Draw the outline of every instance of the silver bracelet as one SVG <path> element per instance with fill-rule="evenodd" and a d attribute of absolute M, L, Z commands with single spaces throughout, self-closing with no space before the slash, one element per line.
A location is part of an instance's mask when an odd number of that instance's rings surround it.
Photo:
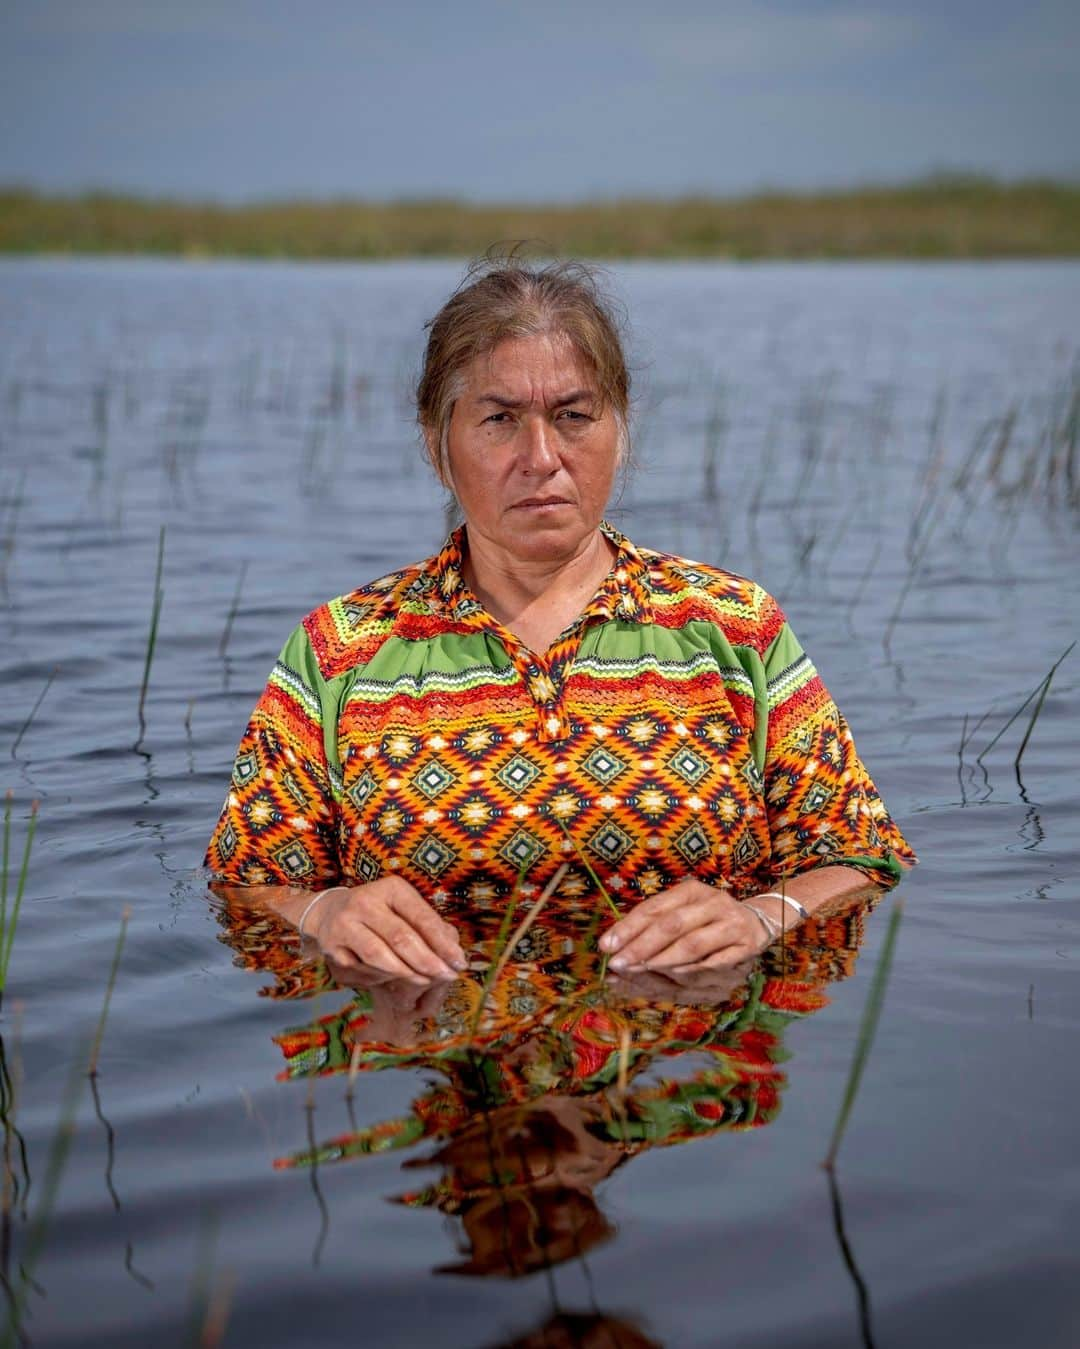
<path fill-rule="evenodd" d="M 297 924 L 297 932 L 299 940 L 302 942 L 305 936 L 304 925 L 310 913 L 319 902 L 323 898 L 334 890 L 341 888 L 346 888 L 339 885 L 326 888 L 318 893 L 312 898 L 303 911 Z"/>
<path fill-rule="evenodd" d="M 762 898 L 767 897 L 776 898 L 794 909 L 801 920 L 807 919 L 809 915 L 804 906 L 791 896 L 778 892 L 764 892 L 755 898 Z"/>
<path fill-rule="evenodd" d="M 764 912 L 748 901 L 742 901 L 743 906 L 755 914 L 766 931 L 770 944 L 781 934 L 781 927 L 772 919 Z"/>

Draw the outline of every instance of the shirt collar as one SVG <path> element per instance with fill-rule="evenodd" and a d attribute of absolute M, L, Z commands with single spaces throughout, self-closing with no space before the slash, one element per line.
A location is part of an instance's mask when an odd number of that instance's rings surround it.
<path fill-rule="evenodd" d="M 580 617 L 586 623 L 617 620 L 645 624 L 653 622 L 649 568 L 632 542 L 605 520 L 598 527 L 617 550 L 611 569 Z M 427 593 L 429 606 L 457 620 L 469 619 L 485 612 L 464 579 L 464 559 L 467 549 L 466 528 L 464 524 L 450 533 L 439 553 L 434 556 L 425 571 L 422 587 Z"/>

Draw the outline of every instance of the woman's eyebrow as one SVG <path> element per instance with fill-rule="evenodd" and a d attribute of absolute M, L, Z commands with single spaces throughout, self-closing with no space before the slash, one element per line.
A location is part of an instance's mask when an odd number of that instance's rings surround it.
<path fill-rule="evenodd" d="M 526 405 L 523 401 L 492 392 L 488 392 L 479 395 L 476 400 L 479 403 L 490 403 L 509 410 L 515 410 Z M 587 389 L 577 389 L 558 397 L 550 406 L 557 408 L 580 401 L 591 400 L 597 397 L 595 391 Z"/>

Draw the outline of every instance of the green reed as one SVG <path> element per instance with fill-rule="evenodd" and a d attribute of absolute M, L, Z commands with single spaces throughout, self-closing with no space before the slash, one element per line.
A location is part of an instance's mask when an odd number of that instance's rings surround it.
<path fill-rule="evenodd" d="M 874 1039 L 889 979 L 898 932 L 903 912 L 903 901 L 897 901 L 892 912 L 877 965 L 868 991 L 851 1066 L 827 1155 L 822 1164 L 828 1170 L 832 1170 L 857 1094 Z"/>
<path fill-rule="evenodd" d="M 245 561 L 241 564 L 232 600 L 221 637 L 219 642 L 218 653 L 221 658 L 225 657 L 232 630 L 239 608 L 242 590 L 249 563 Z"/>
<path fill-rule="evenodd" d="M 981 763 L 984 758 L 994 747 L 1034 700 L 1035 706 L 1014 762 L 1014 767 L 1018 767 L 1040 714 L 1052 681 L 1057 670 L 1077 645 L 1075 639 L 1054 663 L 1041 681 L 1025 699 L 992 739 L 976 757 L 976 762 Z"/>
<path fill-rule="evenodd" d="M 495 956 L 486 976 L 480 997 L 470 1030 L 470 1039 L 474 1036 L 488 999 L 518 944 L 526 934 L 564 878 L 570 864 L 564 862 L 557 870 L 511 934 L 507 934 L 527 868 L 523 867 L 519 873 L 512 900 L 502 921 L 495 945 Z"/>
<path fill-rule="evenodd" d="M 140 729 L 140 740 L 145 731 L 145 703 L 156 643 L 161 609 L 164 595 L 162 584 L 162 579 L 166 529 L 162 524 L 159 534 L 153 601 L 142 679 L 138 703 L 138 717 Z"/>
<path fill-rule="evenodd" d="M 564 823 L 560 819 L 558 823 L 582 865 L 599 892 L 617 919 L 622 916 L 620 911 L 591 865 L 575 841 Z"/>
<path fill-rule="evenodd" d="M 31 853 L 37 822 L 39 804 L 36 800 L 31 803 L 30 816 L 24 844 L 22 861 L 9 914 L 9 875 L 11 844 L 11 818 L 13 803 L 13 793 L 9 789 L 5 798 L 2 845 L 2 865 L 0 869 L 0 1002 L 6 987 L 7 975 L 13 948 L 18 920 L 25 891 Z"/>
<path fill-rule="evenodd" d="M 10 752 L 12 758 L 14 758 L 21 742 L 33 721 L 59 671 L 59 666 L 54 666 L 48 677 L 31 710 L 13 741 Z"/>

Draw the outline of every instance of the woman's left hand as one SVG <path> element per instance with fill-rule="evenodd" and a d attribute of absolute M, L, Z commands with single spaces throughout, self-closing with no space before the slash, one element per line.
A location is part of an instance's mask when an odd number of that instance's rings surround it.
<path fill-rule="evenodd" d="M 629 914 L 614 924 L 599 940 L 600 951 L 611 954 L 610 966 L 613 970 L 707 968 L 731 965 L 754 958 L 771 943 L 764 925 L 753 912 L 734 899 L 730 893 L 689 878 L 637 904 Z"/>

